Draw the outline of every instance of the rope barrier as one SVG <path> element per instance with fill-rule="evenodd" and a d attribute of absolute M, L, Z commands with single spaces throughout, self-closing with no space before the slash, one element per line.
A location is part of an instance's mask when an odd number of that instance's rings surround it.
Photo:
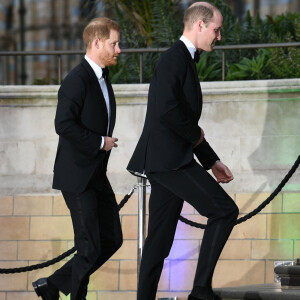
<path fill-rule="evenodd" d="M 292 176 L 297 169 L 300 163 L 300 157 L 299 155 L 294 164 L 287 174 L 277 187 L 267 199 L 255 209 L 253 211 L 237 220 L 235 225 L 242 223 L 251 218 L 258 213 L 264 208 L 275 198 Z M 43 268 L 47 267 L 56 263 L 60 261 L 70 255 L 76 251 L 75 246 L 69 250 L 55 258 L 46 262 L 34 265 L 24 267 L 7 269 L 0 269 L 0 274 L 9 274 L 25 272 Z M 194 222 L 185 218 L 182 216 L 180 216 L 179 219 L 180 220 L 188 225 L 198 228 L 205 229 L 206 225 Z M 124 206 L 132 195 L 136 187 L 135 185 L 130 191 L 121 201 L 118 205 L 119 210 Z"/>
<path fill-rule="evenodd" d="M 0 274 L 10 274 L 26 272 L 43 268 L 47 267 L 56 263 L 62 260 L 70 255 L 76 251 L 76 250 L 75 246 L 67 251 L 55 258 L 50 260 L 43 263 L 33 265 L 24 267 L 14 268 L 4 269 L 0 269 Z M 136 186 L 134 186 L 125 196 L 118 205 L 119 210 L 124 206 L 132 195 Z"/>
<path fill-rule="evenodd" d="M 298 167 L 300 163 L 300 156 L 298 156 L 298 157 L 294 164 L 287 174 L 277 187 L 267 199 L 255 209 L 253 211 L 242 217 L 237 220 L 235 225 L 242 223 L 251 218 L 255 215 L 257 214 L 271 202 L 278 194 L 282 189 L 284 186 L 292 176 Z M 180 220 L 188 225 L 198 228 L 205 229 L 206 225 L 199 223 L 194 222 L 185 218 L 182 216 L 180 216 L 179 219 Z"/>

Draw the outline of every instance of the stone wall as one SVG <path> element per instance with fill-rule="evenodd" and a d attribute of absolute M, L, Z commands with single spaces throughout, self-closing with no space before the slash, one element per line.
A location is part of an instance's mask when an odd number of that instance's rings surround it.
<path fill-rule="evenodd" d="M 222 159 L 233 171 L 235 178 L 233 182 L 224 187 L 230 192 L 247 192 L 270 191 L 277 185 L 299 155 L 300 143 L 300 120 L 299 116 L 300 106 L 300 79 L 284 80 L 220 82 L 208 82 L 202 83 L 204 98 L 203 112 L 200 125 L 204 129 L 207 139 Z M 0 86 L 0 189 L 2 195 L 13 195 L 23 193 L 31 193 L 56 192 L 51 190 L 53 163 L 57 145 L 57 136 L 54 129 L 54 119 L 57 100 L 57 86 Z M 108 168 L 109 176 L 116 192 L 121 193 L 127 192 L 137 181 L 126 171 L 126 167 L 142 130 L 146 107 L 148 85 L 144 84 L 114 85 L 117 101 L 117 120 L 114 136 L 119 138 L 119 147 L 113 150 Z M 300 190 L 299 177 L 299 170 L 285 190 Z"/>
<path fill-rule="evenodd" d="M 270 283 L 274 283 L 274 261 L 287 260 L 292 260 L 300 257 L 300 233 L 298 229 L 300 224 L 300 193 L 283 192 L 279 194 L 261 213 L 249 220 L 235 227 L 217 265 L 213 282 L 213 287 L 220 287 Z M 16 268 L 40 263 L 53 258 L 73 247 L 73 235 L 70 217 L 62 196 L 56 195 L 34 195 L 21 196 L 0 196 L 0 268 Z M 137 203 L 137 197 L 135 193 L 120 212 L 124 241 L 123 246 L 107 263 L 91 277 L 88 300 L 136 300 L 137 274 L 137 234 L 138 230 Z M 197 257 L 203 234 L 203 230 L 195 228 L 179 222 L 174 243 L 170 255 L 166 260 L 159 285 L 158 297 L 173 297 L 177 296 L 179 300 L 185 300 L 192 286 L 193 278 L 197 262 Z M 42 269 L 20 274 L 0 274 L 0 300 L 28 300 L 37 299 L 30 283 L 38 278 L 48 276 L 64 263 L 60 262 L 52 266 Z M 240 217 L 253 210 L 269 195 L 268 193 L 252 194 L 230 194 L 236 202 L 240 209 Z M 206 223 L 205 218 L 199 216 L 191 206 L 185 204 L 181 215 L 196 222 Z M 118 195 L 117 200 L 121 201 L 124 195 Z M 70 299 L 62 295 L 62 300 Z"/>
<path fill-rule="evenodd" d="M 0 94 L 0 268 L 12 268 L 36 264 L 57 256 L 73 246 L 73 235 L 69 213 L 59 192 L 51 189 L 52 172 L 57 140 L 53 124 L 58 86 L 1 86 Z M 222 159 L 234 171 L 235 182 L 224 186 L 236 202 L 242 216 L 256 208 L 282 179 L 298 156 L 300 147 L 300 79 L 288 80 L 203 83 L 202 88 L 204 95 L 203 117 L 200 124 L 204 129 L 208 140 Z M 213 283 L 214 287 L 269 283 L 274 281 L 273 266 L 276 260 L 292 260 L 300 256 L 300 234 L 298 229 L 300 224 L 300 174 L 299 169 L 282 192 L 257 216 L 235 227 L 217 265 Z M 124 241 L 122 248 L 99 270 L 92 277 L 89 288 L 88 300 L 136 299 L 137 271 L 137 195 L 136 192 L 120 212 Z M 109 174 L 119 202 L 127 191 L 136 183 L 136 179 L 124 170 L 141 132 L 146 109 L 146 102 L 148 85 L 114 85 L 117 98 L 117 123 L 114 135 L 120 139 L 119 147 L 112 152 L 109 168 Z M 172 250 L 166 261 L 160 282 L 158 296 L 176 296 L 181 300 L 186 299 L 190 290 L 203 231 L 179 222 Z M 25 273 L 0 275 L 0 300 L 26 300 L 37 299 L 30 283 L 41 276 L 48 276 L 64 262 L 60 262 L 54 266 Z M 186 218 L 205 224 L 205 218 L 199 216 L 191 206 L 185 204 L 182 213 Z"/>

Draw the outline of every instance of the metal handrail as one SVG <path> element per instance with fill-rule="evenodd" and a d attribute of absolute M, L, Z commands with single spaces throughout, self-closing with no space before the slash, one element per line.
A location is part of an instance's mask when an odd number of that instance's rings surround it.
<path fill-rule="evenodd" d="M 58 81 L 61 82 L 62 74 L 62 68 L 61 55 L 82 55 L 86 52 L 83 50 L 53 50 L 51 51 L 0 51 L 0 56 L 30 56 L 49 55 L 53 55 L 58 57 Z M 222 80 L 225 81 L 225 58 L 226 60 L 225 51 L 228 50 L 255 49 L 266 48 L 296 47 L 300 47 L 300 42 L 288 42 L 286 43 L 271 43 L 255 44 L 233 45 L 225 45 L 215 46 L 214 49 L 222 51 Z M 143 62 L 142 57 L 144 53 L 159 53 L 168 50 L 168 48 L 137 48 L 133 49 L 122 49 L 122 53 L 135 53 L 140 55 L 140 83 L 144 82 L 143 81 L 142 73 L 143 69 Z"/>

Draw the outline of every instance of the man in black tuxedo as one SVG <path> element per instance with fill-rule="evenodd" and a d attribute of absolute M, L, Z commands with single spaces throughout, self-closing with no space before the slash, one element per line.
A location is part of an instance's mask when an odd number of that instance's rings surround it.
<path fill-rule="evenodd" d="M 71 294 L 71 300 L 81 300 L 86 299 L 89 276 L 108 260 L 120 247 L 122 243 L 122 235 L 116 198 L 106 175 L 108 161 L 111 149 L 117 146 L 117 138 L 112 137 L 116 116 L 116 105 L 113 90 L 107 75 L 107 67 L 117 64 L 117 58 L 121 51 L 119 47 L 120 27 L 115 21 L 105 18 L 98 18 L 91 21 L 84 29 L 83 38 L 86 45 L 86 54 L 82 62 L 69 73 L 64 80 L 58 92 L 58 102 L 55 120 L 55 127 L 59 140 L 54 169 L 53 188 L 61 190 L 71 215 L 74 231 L 74 240 L 77 254 L 61 268 L 48 278 L 42 278 L 33 283 L 34 291 L 45 300 L 59 300 L 59 290 L 66 295 Z"/>
<path fill-rule="evenodd" d="M 202 109 L 202 94 L 193 57 L 198 55 L 201 50 L 212 51 L 215 42 L 221 39 L 220 31 L 222 24 L 222 15 L 217 8 L 206 2 L 196 2 L 186 10 L 184 17 L 184 31 L 182 37 L 167 51 L 162 55 L 156 66 L 150 84 L 146 117 L 142 134 L 127 169 L 134 174 L 145 173 L 151 184 L 151 194 L 149 202 L 149 217 L 148 234 L 143 251 L 139 277 L 138 300 L 154 300 L 164 260 L 168 255 L 173 242 L 177 224 L 184 201 L 188 202 L 202 215 L 208 218 L 207 226 L 202 241 L 193 287 L 187 300 L 208 300 L 219 299 L 212 291 L 212 278 L 215 267 L 221 252 L 232 230 L 238 215 L 238 209 L 233 201 L 218 183 L 227 183 L 233 179 L 231 171 L 224 165 L 205 139 L 203 130 L 198 125 Z M 217 181 L 205 170 L 211 169 Z M 193 159 L 195 153 L 202 166 Z"/>

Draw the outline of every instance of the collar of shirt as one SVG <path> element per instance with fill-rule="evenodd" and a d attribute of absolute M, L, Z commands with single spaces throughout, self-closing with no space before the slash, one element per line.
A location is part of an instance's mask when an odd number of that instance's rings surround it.
<path fill-rule="evenodd" d="M 184 36 L 182 35 L 180 38 L 180 40 L 184 43 L 191 55 L 192 59 L 194 59 L 195 52 L 198 50 L 196 48 L 191 41 Z"/>
<path fill-rule="evenodd" d="M 87 61 L 94 71 L 96 75 L 96 76 L 98 79 L 99 81 L 102 77 L 102 68 L 98 65 L 86 55 L 84 57 Z"/>

